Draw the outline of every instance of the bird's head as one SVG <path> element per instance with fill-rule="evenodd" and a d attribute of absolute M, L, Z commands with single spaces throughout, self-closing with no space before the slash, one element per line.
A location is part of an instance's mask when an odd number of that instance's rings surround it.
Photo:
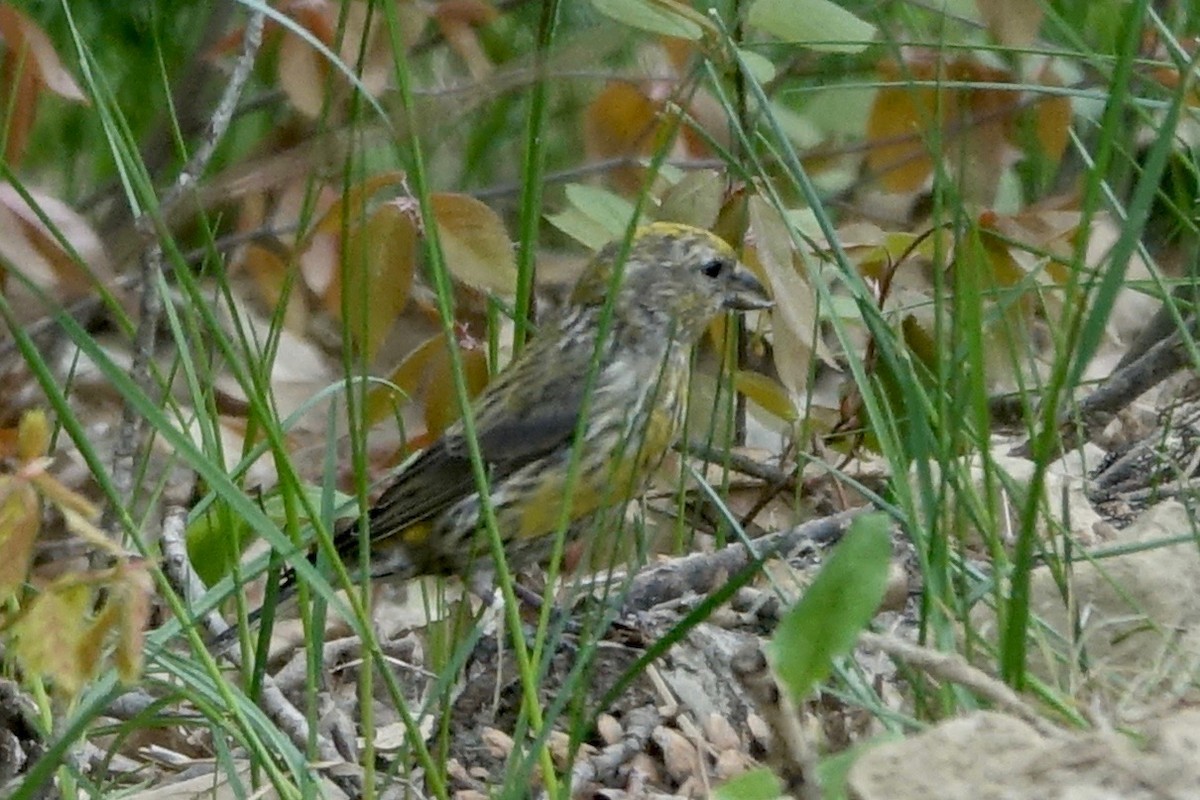
<path fill-rule="evenodd" d="M 772 302 L 760 282 L 739 262 L 732 248 L 724 241 L 708 231 L 682 224 L 658 222 L 638 228 L 630 244 L 614 304 L 614 315 L 617 320 L 629 322 L 638 321 L 688 342 L 697 340 L 711 321 L 724 309 L 746 310 L 770 307 Z M 603 306 L 621 250 L 621 242 L 613 242 L 601 249 L 580 277 L 570 297 L 573 306 Z"/>

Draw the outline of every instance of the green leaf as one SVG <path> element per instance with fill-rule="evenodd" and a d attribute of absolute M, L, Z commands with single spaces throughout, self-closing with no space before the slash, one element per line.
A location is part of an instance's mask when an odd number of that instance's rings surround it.
<path fill-rule="evenodd" d="M 738 55 L 746 69 L 759 84 L 766 84 L 773 80 L 777 73 L 775 66 L 769 59 L 754 51 L 738 48 Z"/>
<path fill-rule="evenodd" d="M 691 8 L 670 0 L 593 0 L 593 6 L 601 13 L 625 25 L 655 34 L 692 40 L 699 40 L 703 33 L 702 25 L 695 18 L 696 12 Z"/>
<path fill-rule="evenodd" d="M 547 220 L 557 228 L 591 249 L 598 249 L 605 244 L 623 236 L 635 212 L 634 206 L 626 200 L 611 192 L 600 188 L 578 184 L 569 184 L 564 190 L 570 206 L 559 213 L 547 215 Z"/>
<path fill-rule="evenodd" d="M 782 796 L 784 788 L 781 781 L 768 768 L 760 768 L 745 773 L 730 780 L 716 790 L 713 796 L 719 800 L 776 800 Z"/>
<path fill-rule="evenodd" d="M 856 519 L 843 539 L 799 602 L 785 615 L 769 647 L 776 674 L 788 688 L 797 702 L 808 696 L 814 686 L 829 677 L 834 659 L 849 652 L 862 629 L 874 616 L 884 595 L 891 552 L 888 518 L 882 514 L 871 514 Z"/>
<path fill-rule="evenodd" d="M 828 0 L 756 0 L 747 17 L 748 24 L 785 41 L 800 43 L 818 51 L 828 52 L 859 53 L 874 39 L 876 27 Z"/>
<path fill-rule="evenodd" d="M 213 586 L 232 571 L 234 564 L 240 561 L 248 545 L 256 539 L 253 528 L 233 509 L 222 510 L 210 506 L 205 512 L 190 521 L 186 533 L 186 547 L 194 569 L 206 586 Z M 262 500 L 262 510 L 281 528 L 287 521 L 282 497 L 276 493 Z M 334 507 L 343 510 L 339 518 L 352 517 L 356 512 L 350 495 L 334 492 Z M 301 487 L 310 497 L 309 502 L 316 508 L 321 507 L 323 490 L 319 487 Z"/>

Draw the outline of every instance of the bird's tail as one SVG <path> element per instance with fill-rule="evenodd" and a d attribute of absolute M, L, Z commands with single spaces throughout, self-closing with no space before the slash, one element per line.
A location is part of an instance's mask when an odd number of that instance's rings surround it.
<path fill-rule="evenodd" d="M 380 547 L 379 559 L 372 551 L 371 578 L 386 577 L 395 582 L 414 577 L 420 572 L 415 563 L 402 547 Z M 333 543 L 338 556 L 351 572 L 352 579 L 358 580 L 357 571 L 361 539 L 357 520 L 349 521 L 335 532 Z M 272 608 L 277 611 L 291 607 L 298 591 L 300 578 L 293 566 L 287 564 L 282 571 L 277 592 L 272 603 Z M 238 640 L 238 627 L 232 625 L 210 641 L 209 648 L 213 654 L 219 656 L 231 648 Z M 265 606 L 251 611 L 247 617 L 247 625 L 252 628 L 257 627 L 263 615 Z M 316 566 L 318 559 L 318 549 L 312 546 L 307 554 L 307 559 L 311 565 Z"/>

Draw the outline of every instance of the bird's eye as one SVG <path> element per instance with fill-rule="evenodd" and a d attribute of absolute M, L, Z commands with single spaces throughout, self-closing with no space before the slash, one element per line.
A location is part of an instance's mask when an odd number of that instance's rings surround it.
<path fill-rule="evenodd" d="M 727 266 L 727 262 L 720 259 L 714 259 L 707 262 L 701 267 L 701 271 L 706 277 L 715 279 L 721 275 Z"/>

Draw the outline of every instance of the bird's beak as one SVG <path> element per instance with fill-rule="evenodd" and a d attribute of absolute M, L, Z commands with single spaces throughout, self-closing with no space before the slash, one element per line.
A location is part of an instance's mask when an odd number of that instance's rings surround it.
<path fill-rule="evenodd" d="M 725 308 L 736 310 L 751 310 L 768 308 L 772 306 L 773 302 L 760 282 L 746 269 L 740 266 L 729 278 L 724 303 Z"/>

